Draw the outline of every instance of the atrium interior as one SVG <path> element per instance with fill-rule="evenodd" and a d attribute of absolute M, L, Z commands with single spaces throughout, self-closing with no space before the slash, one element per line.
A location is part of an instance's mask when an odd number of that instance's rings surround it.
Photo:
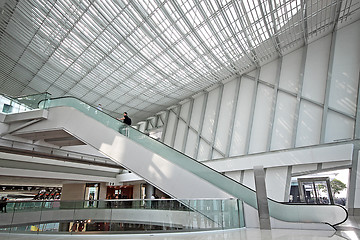
<path fill-rule="evenodd" d="M 176 239 L 360 239 L 360 0 L 180 0 L 176 1 L 160 0 L 129 1 L 123 0 L 28 0 L 0 0 L 0 239 L 10 239 Z"/>

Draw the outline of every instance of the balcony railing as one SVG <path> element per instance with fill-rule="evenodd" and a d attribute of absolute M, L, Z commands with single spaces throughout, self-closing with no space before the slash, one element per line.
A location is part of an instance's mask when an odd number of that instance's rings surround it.
<path fill-rule="evenodd" d="M 0 232 L 20 233 L 25 232 L 48 233 L 72 233 L 111 232 L 116 233 L 120 231 L 130 231 L 140 233 L 146 231 L 167 231 L 165 232 L 208 230 L 215 230 L 237 228 L 244 227 L 244 221 L 242 207 L 242 202 L 236 199 L 198 199 L 194 200 L 156 199 L 147 200 L 143 199 L 122 199 L 120 200 L 69 201 L 18 201 L 8 202 L 6 208 L 6 213 L 0 213 Z"/>

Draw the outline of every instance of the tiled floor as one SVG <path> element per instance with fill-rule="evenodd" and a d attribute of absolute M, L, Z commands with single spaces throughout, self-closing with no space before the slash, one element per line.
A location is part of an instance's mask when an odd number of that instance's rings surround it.
<path fill-rule="evenodd" d="M 188 240 L 192 239 L 201 240 L 268 240 L 323 240 L 343 240 L 347 239 L 354 240 L 360 240 L 360 217 L 351 217 L 345 223 L 337 227 L 339 231 L 328 231 L 281 229 L 266 230 L 252 229 L 241 229 L 221 231 L 215 231 L 184 233 L 172 233 L 150 234 L 124 234 L 84 235 L 70 235 L 42 234 L 38 235 L 30 234 L 10 234 L 0 233 L 0 240 L 67 240 L 71 239 L 78 240 L 157 240 Z"/>
<path fill-rule="evenodd" d="M 145 234 L 127 235 L 129 234 L 111 235 L 109 234 L 103 235 L 34 235 L 23 234 L 0 235 L 0 239 L 7 240 L 66 240 L 70 239 L 79 240 L 113 240 L 117 239 L 122 240 L 126 239 L 129 240 L 183 240 L 191 239 L 204 240 L 230 240 L 234 239 L 239 240 L 274 240 L 272 239 L 281 240 L 323 240 L 327 239 L 336 240 L 342 240 L 347 239 L 341 236 L 335 235 L 335 231 L 325 231 L 303 230 L 281 230 L 277 229 L 271 230 L 247 229 L 238 229 L 236 230 L 217 231 L 207 232 L 179 233 L 159 234 Z"/>

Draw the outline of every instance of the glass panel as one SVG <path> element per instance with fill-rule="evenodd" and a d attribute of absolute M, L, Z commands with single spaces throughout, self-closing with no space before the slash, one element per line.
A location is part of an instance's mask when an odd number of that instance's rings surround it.
<path fill-rule="evenodd" d="M 330 183 L 330 181 L 328 177 L 318 177 L 316 178 L 298 178 L 298 184 L 299 188 L 301 191 L 302 198 L 302 202 L 304 202 L 312 204 L 334 204 L 333 201 L 331 194 L 331 189 L 329 189 Z"/>
<path fill-rule="evenodd" d="M 326 181 L 317 181 L 315 182 L 314 182 L 318 198 L 318 203 L 321 204 L 331 204 L 329 196 L 329 193 Z"/>
<path fill-rule="evenodd" d="M 11 110 L 8 109 L 10 105 L 11 101 L 11 99 L 7 98 L 4 96 L 0 95 L 0 108 L 1 112 L 7 113 Z"/>
<path fill-rule="evenodd" d="M 178 200 L 170 199 L 144 200 L 135 200 L 125 199 L 123 200 L 100 201 L 96 200 L 92 208 L 88 208 L 88 201 L 32 201 L 12 202 L 8 205 L 15 211 L 2 214 L 0 222 L 0 231 L 45 233 L 52 232 L 73 233 L 107 231 L 162 231 L 205 230 L 231 228 L 239 228 L 238 221 L 241 217 L 242 212 L 238 211 L 237 204 L 237 199 Z"/>
<path fill-rule="evenodd" d="M 305 197 L 305 201 L 306 203 L 310 203 L 314 204 L 317 203 L 315 190 L 313 186 L 313 182 L 304 182 L 302 186 L 304 190 Z"/>
<path fill-rule="evenodd" d="M 5 113 L 17 113 L 41 108 L 43 109 L 47 109 L 49 104 L 50 94 L 46 93 L 40 93 L 42 94 L 37 94 L 25 96 L 17 97 L 12 97 L 1 95 L 0 98 L 0 107 L 2 112 Z"/>
<path fill-rule="evenodd" d="M 21 201 L 23 202 L 15 202 L 12 221 L 11 232 L 37 232 L 39 229 L 39 225 L 41 217 L 41 213 L 43 202 L 34 202 L 36 201 L 25 202 Z"/>
<path fill-rule="evenodd" d="M 15 203 L 11 202 L 8 202 L 5 206 L 4 204 L 0 217 L 0 231 L 3 232 L 8 232 L 10 231 L 14 213 Z"/>
<path fill-rule="evenodd" d="M 36 109 L 40 108 L 42 109 L 46 109 L 48 108 L 49 100 L 51 95 L 48 93 L 40 93 L 42 94 L 38 94 L 23 96 L 13 98 L 14 101 L 24 105 L 31 109 Z"/>
<path fill-rule="evenodd" d="M 223 228 L 225 229 L 232 228 L 245 227 L 244 222 L 242 211 L 242 206 L 238 204 L 242 204 L 236 199 L 232 199 L 230 200 L 224 200 L 223 203 L 223 208 L 222 212 L 223 216 Z"/>

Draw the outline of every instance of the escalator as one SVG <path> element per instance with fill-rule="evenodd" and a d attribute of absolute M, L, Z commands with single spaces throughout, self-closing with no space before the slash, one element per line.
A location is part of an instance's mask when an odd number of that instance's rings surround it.
<path fill-rule="evenodd" d="M 46 120 L 38 121 L 20 128 L 18 122 L 10 123 L 10 129 L 16 129 L 12 135 L 33 140 L 41 139 L 59 145 L 71 142 L 79 144 L 85 144 L 93 147 L 123 167 L 135 173 L 167 194 L 177 199 L 200 198 L 238 198 L 248 205 L 257 209 L 256 193 L 249 188 L 191 158 L 131 127 L 126 126 L 121 122 L 101 111 L 73 97 L 63 97 L 37 102 L 41 108 L 47 109 L 48 113 Z M 344 222 L 347 217 L 347 212 L 342 206 L 332 205 L 315 206 L 311 205 L 292 205 L 281 203 L 268 199 L 270 216 L 283 222 L 312 223 L 326 223 L 333 226 Z"/>

